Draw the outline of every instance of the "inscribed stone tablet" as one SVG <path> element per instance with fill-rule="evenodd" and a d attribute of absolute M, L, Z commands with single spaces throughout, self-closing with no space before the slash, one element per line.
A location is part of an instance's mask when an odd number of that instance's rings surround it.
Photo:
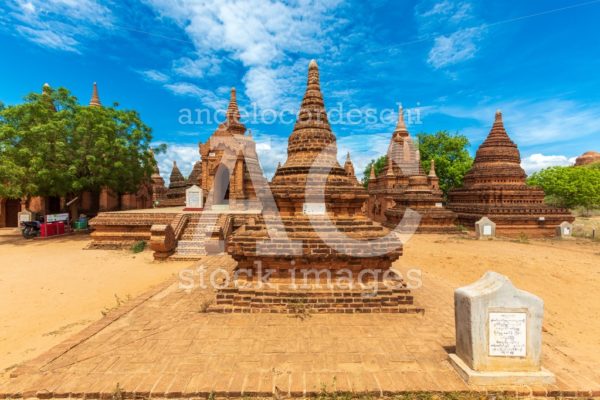
<path fill-rule="evenodd" d="M 489 315 L 489 356 L 518 357 L 526 357 L 527 331 L 527 317 L 526 313 L 518 312 L 491 312 Z"/>
<path fill-rule="evenodd" d="M 492 234 L 492 226 L 490 225 L 484 225 L 483 228 L 483 235 L 486 236 L 491 236 Z"/>
<path fill-rule="evenodd" d="M 303 206 L 303 213 L 306 215 L 325 215 L 326 210 L 325 208 L 325 204 L 323 203 L 304 203 Z"/>
<path fill-rule="evenodd" d="M 571 234 L 571 232 L 570 228 L 566 227 L 565 227 L 563 231 L 563 234 L 567 236 Z"/>

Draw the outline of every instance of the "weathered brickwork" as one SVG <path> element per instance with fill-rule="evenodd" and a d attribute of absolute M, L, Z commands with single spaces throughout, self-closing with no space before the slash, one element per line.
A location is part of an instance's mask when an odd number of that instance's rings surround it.
<path fill-rule="evenodd" d="M 552 207 L 545 204 L 543 189 L 526 185 L 526 174 L 521 165 L 520 153 L 516 145 L 509 137 L 503 125 L 502 114 L 498 110 L 492 128 L 487 138 L 478 149 L 474 163 L 470 171 L 466 174 L 462 188 L 453 190 L 449 193 L 449 207 L 457 213 L 461 224 L 470 228 L 484 215 L 496 223 L 497 234 L 516 236 L 523 234 L 535 237 L 555 235 L 555 229 L 562 221 L 573 222 L 574 218 L 568 210 Z"/>
<path fill-rule="evenodd" d="M 456 215 L 444 207 L 442 193 L 439 187 L 439 179 L 436 174 L 433 159 L 431 163 L 431 169 L 428 175 L 424 174 L 421 165 L 420 153 L 417 145 L 410 135 L 405 123 L 403 109 L 400 108 L 396 127 L 392 135 L 388 149 L 386 162 L 382 171 L 376 176 L 372 167 L 368 187 L 369 199 L 366 209 L 369 217 L 392 229 L 398 227 L 408 209 L 418 213 L 421 219 L 417 222 L 409 223 L 404 222 L 400 228 L 404 232 L 417 233 L 450 232 L 456 232 Z"/>
<path fill-rule="evenodd" d="M 379 312 L 401 312 L 416 311 L 409 293 L 402 285 L 402 280 L 390 271 L 391 264 L 401 255 L 402 249 L 399 239 L 394 235 L 388 236 L 388 230 L 364 216 L 361 209 L 369 196 L 353 175 L 350 160 L 343 167 L 338 163 L 336 140 L 328 122 L 320 87 L 318 66 L 313 60 L 309 66 L 307 87 L 296 123 L 288 142 L 288 157 L 285 163 L 277 168 L 270 186 L 275 202 L 272 209 L 267 205 L 263 215 L 250 220 L 234 232 L 228 241 L 227 250 L 237 262 L 236 279 L 227 289 L 218 293 L 216 303 L 210 310 L 222 312 L 289 312 L 300 306 L 312 312 L 365 312 L 375 309 Z M 358 274 L 366 270 L 372 270 L 374 274 L 365 280 L 378 287 L 394 283 L 402 287 L 401 293 L 374 291 L 360 285 Z M 349 271 L 357 294 L 350 302 L 340 300 L 352 292 L 335 284 L 335 279 L 342 270 Z M 315 271 L 320 278 L 309 279 L 304 287 L 291 293 L 287 290 L 308 270 Z M 307 215 L 304 208 L 307 203 L 324 205 L 323 215 Z M 265 289 L 259 284 L 262 269 L 273 271 L 268 280 L 276 289 Z M 333 277 L 334 282 L 328 286 L 326 295 L 321 295 L 321 280 L 325 276 Z"/>

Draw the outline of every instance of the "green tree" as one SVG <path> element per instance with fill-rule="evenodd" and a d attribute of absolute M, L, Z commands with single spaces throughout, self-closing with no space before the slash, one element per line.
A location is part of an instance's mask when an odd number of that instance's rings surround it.
<path fill-rule="evenodd" d="M 46 86 L 42 94 L 32 93 L 25 97 L 25 104 L 6 107 L 0 111 L 0 183 L 0 196 L 9 197 L 19 197 L 40 195 L 51 196 L 60 195 L 68 191 L 71 178 L 69 167 L 70 158 L 69 149 L 69 124 L 73 121 L 74 111 L 77 106 L 76 101 L 65 89 L 53 90 Z"/>
<path fill-rule="evenodd" d="M 64 87 L 55 90 L 46 86 L 42 94 L 33 93 L 25 97 L 25 103 L 0 109 L 0 197 L 52 196 L 72 197 L 84 191 L 98 192 L 104 186 L 118 193 L 135 192 L 143 180 L 150 176 L 154 161 L 150 147 L 151 131 L 141 120 L 136 111 L 119 110 L 115 107 L 96 107 L 80 106 L 75 98 Z M 165 151 L 162 147 L 157 151 Z"/>
<path fill-rule="evenodd" d="M 432 158 L 435 162 L 436 172 L 440 180 L 440 188 L 446 197 L 450 190 L 461 186 L 463 181 L 464 176 L 470 169 L 473 163 L 473 159 L 469 153 L 470 142 L 466 136 L 458 134 L 451 134 L 446 131 L 439 131 L 434 134 L 420 133 L 417 135 L 423 171 L 429 172 L 430 164 Z"/>
<path fill-rule="evenodd" d="M 468 151 L 470 144 L 468 139 L 463 135 L 456 134 L 452 135 L 445 131 L 440 131 L 434 134 L 420 133 L 417 135 L 422 167 L 425 172 L 429 172 L 431 159 L 435 159 L 436 173 L 440 180 L 440 188 L 446 196 L 448 191 L 462 185 L 463 178 L 473 164 L 473 160 Z M 367 188 L 371 167 L 374 163 L 376 175 L 382 171 L 388 156 L 382 156 L 376 160 L 372 160 L 366 167 L 364 171 L 363 183 Z"/>
<path fill-rule="evenodd" d="M 527 181 L 529 185 L 541 187 L 545 191 L 546 197 L 546 201 L 550 204 L 562 207 L 571 208 L 581 207 L 587 210 L 596 209 L 600 208 L 600 168 L 589 167 L 552 167 L 544 169 L 531 175 Z"/>
<path fill-rule="evenodd" d="M 368 186 L 370 175 L 371 168 L 374 164 L 375 170 L 375 175 L 378 175 L 383 169 L 387 160 L 387 156 L 385 155 L 375 160 L 371 160 L 366 166 L 364 170 L 364 173 L 362 181 L 363 185 L 366 189 Z"/>

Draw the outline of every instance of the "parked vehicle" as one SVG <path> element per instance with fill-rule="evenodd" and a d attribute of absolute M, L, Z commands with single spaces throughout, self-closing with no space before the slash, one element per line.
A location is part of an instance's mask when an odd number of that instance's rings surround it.
<path fill-rule="evenodd" d="M 22 230 L 22 234 L 25 239 L 31 239 L 36 237 L 40 235 L 40 222 L 36 221 L 29 221 L 25 222 L 21 222 Z"/>

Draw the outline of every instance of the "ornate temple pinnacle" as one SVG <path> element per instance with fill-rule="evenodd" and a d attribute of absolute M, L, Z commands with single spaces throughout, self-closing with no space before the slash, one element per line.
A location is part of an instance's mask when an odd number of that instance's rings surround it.
<path fill-rule="evenodd" d="M 500 109 L 497 109 L 495 115 L 495 122 L 502 122 L 502 113 Z"/>
<path fill-rule="evenodd" d="M 318 69 L 318 65 L 315 59 L 312 59 L 309 64 L 309 69 L 314 69 L 312 68 Z"/>
<path fill-rule="evenodd" d="M 230 100 L 227 111 L 227 118 L 228 122 L 237 122 L 240 120 L 240 116 L 239 109 L 237 103 L 236 91 L 235 87 L 232 87 L 230 93 Z"/>
<path fill-rule="evenodd" d="M 436 171 L 435 168 L 435 160 L 433 159 L 431 159 L 430 164 L 430 168 L 429 177 L 437 177 Z"/>
<path fill-rule="evenodd" d="M 89 106 L 101 107 L 101 104 L 98 93 L 97 84 L 95 81 L 93 84 L 93 88 L 92 95 L 91 99 L 89 103 Z"/>
<path fill-rule="evenodd" d="M 407 130 L 406 125 L 404 119 L 403 107 L 400 104 L 398 114 L 398 119 L 395 131 L 405 131 Z"/>
<path fill-rule="evenodd" d="M 374 165 L 371 165 L 370 175 L 370 179 L 375 179 L 375 170 Z"/>

